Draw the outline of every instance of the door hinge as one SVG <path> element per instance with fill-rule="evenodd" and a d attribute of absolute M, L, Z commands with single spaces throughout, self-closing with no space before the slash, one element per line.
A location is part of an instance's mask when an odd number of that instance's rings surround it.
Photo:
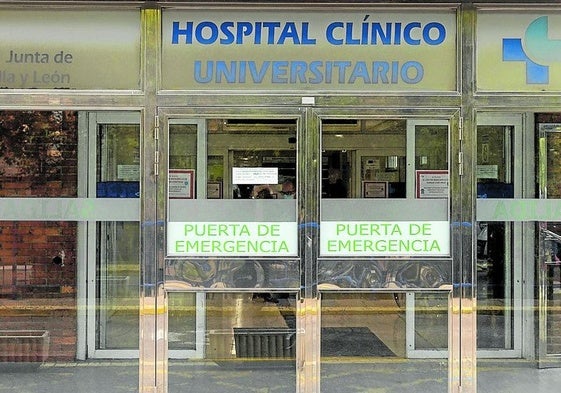
<path fill-rule="evenodd" d="M 458 126 L 458 137 L 459 141 L 462 141 L 463 139 L 463 123 L 464 125 L 463 117 L 459 117 Z"/>
<path fill-rule="evenodd" d="M 463 174 L 463 153 L 461 150 L 458 154 L 458 170 L 459 176 L 462 176 Z"/>
<path fill-rule="evenodd" d="M 155 150 L 154 155 L 154 175 L 157 176 L 159 175 L 159 155 L 160 157 L 159 150 L 159 135 L 160 131 L 159 122 L 159 117 L 160 116 L 156 115 L 154 120 L 154 146 Z"/>

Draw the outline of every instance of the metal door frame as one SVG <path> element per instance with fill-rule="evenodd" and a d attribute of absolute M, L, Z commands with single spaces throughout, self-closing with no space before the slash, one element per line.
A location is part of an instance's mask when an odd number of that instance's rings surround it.
<path fill-rule="evenodd" d="M 547 275 L 547 265 L 545 261 L 545 255 L 542 248 L 542 236 L 540 232 L 539 250 L 541 251 L 535 256 L 540 259 L 537 264 L 538 304 L 538 346 L 537 357 L 539 368 L 557 368 L 561 367 L 561 354 L 548 354 L 548 327 L 550 323 L 548 316 L 548 309 L 549 305 L 548 292 L 549 279 Z M 557 129 L 554 131 L 547 128 L 557 127 L 561 124 L 549 123 L 541 123 L 536 126 L 538 126 L 538 133 L 539 147 L 538 151 L 539 157 L 539 163 L 538 167 L 540 172 L 539 181 L 539 195 L 540 199 L 547 199 L 547 191 L 548 187 L 547 180 L 547 158 L 548 160 L 547 135 L 550 132 L 561 132 Z M 559 205 L 559 200 L 549 200 L 554 204 Z M 542 226 L 540 221 L 540 228 Z"/>
<path fill-rule="evenodd" d="M 140 355 L 138 349 L 96 349 L 97 335 L 97 298 L 96 283 L 98 279 L 96 266 L 97 262 L 97 221 L 89 221 L 81 224 L 87 234 L 87 249 L 86 254 L 88 263 L 86 267 L 78 266 L 86 269 L 87 285 L 86 313 L 84 322 L 87 327 L 86 336 L 86 342 L 87 350 L 85 355 L 89 358 L 136 358 Z M 132 111 L 109 112 L 105 111 L 88 111 L 83 113 L 85 117 L 81 120 L 88 131 L 80 133 L 87 136 L 87 143 L 82 143 L 80 148 L 87 159 L 87 164 L 83 163 L 79 165 L 87 165 L 86 173 L 88 198 L 96 198 L 97 143 L 98 129 L 100 124 L 140 124 L 140 113 Z M 140 221 L 140 210 L 136 219 L 136 221 Z M 139 254 L 139 270 L 140 268 L 140 252 Z M 80 329 L 77 334 L 81 334 Z"/>
<path fill-rule="evenodd" d="M 507 283 L 505 283 L 505 295 L 512 288 L 512 310 L 504 310 L 513 313 L 512 334 L 513 349 L 477 350 L 477 356 L 481 358 L 518 358 L 522 356 L 523 350 L 523 305 L 522 293 L 528 291 L 528 284 L 523 284 L 523 269 L 524 261 L 530 260 L 528 254 L 531 247 L 523 246 L 523 239 L 527 231 L 523 224 L 513 219 L 505 224 L 512 223 L 512 231 L 505 226 L 505 239 L 512 248 L 512 255 L 506 246 L 504 252 L 510 254 L 510 261 L 513 273 L 509 284 L 513 286 L 507 290 Z M 512 153 L 513 157 L 524 157 L 524 159 L 514 160 L 512 169 L 510 168 L 512 181 L 514 186 L 514 194 L 513 199 L 523 198 L 522 192 L 525 188 L 524 179 L 529 173 L 523 173 L 525 167 L 523 161 L 527 160 L 529 150 L 533 145 L 528 146 L 529 142 L 524 132 L 523 115 L 519 113 L 478 113 L 476 126 L 513 126 L 512 138 L 514 138 L 514 144 L 511 140 Z M 483 215 L 478 209 L 475 221 L 494 221 L 494 217 Z M 476 204 L 481 205 L 494 202 L 492 200 L 478 199 Z M 505 331 L 507 328 L 509 319 L 505 314 Z M 506 236 L 512 232 L 512 241 Z M 474 181 L 477 182 L 474 172 Z M 507 332 L 505 339 L 509 337 Z"/>

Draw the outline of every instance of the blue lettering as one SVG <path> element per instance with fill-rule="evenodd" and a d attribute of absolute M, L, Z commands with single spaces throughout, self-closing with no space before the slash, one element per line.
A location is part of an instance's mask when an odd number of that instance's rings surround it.
<path fill-rule="evenodd" d="M 414 22 L 406 25 L 404 29 L 404 38 L 406 43 L 410 45 L 420 45 L 421 41 L 420 39 L 413 39 L 411 35 L 411 31 L 416 28 L 419 29 L 422 25 L 418 22 Z"/>
<path fill-rule="evenodd" d="M 293 84 L 297 82 L 304 83 L 306 83 L 306 79 L 307 63 L 303 61 L 293 61 L 295 62 L 291 62 L 290 68 L 290 83 Z"/>
<path fill-rule="evenodd" d="M 201 72 L 202 67 L 201 66 L 201 61 L 197 59 L 194 63 L 194 77 L 196 82 L 199 83 L 208 83 L 212 81 L 213 75 L 213 70 L 214 62 L 210 61 L 207 62 L 207 71 L 206 75 L 203 76 Z"/>
<path fill-rule="evenodd" d="M 332 83 L 332 62 L 327 62 L 325 66 L 325 83 L 330 84 Z"/>
<path fill-rule="evenodd" d="M 323 81 L 323 77 L 322 73 L 320 69 L 322 66 L 322 62 L 320 61 L 312 61 L 310 64 L 310 71 L 314 77 L 309 79 L 309 83 L 314 84 L 318 84 L 322 82 Z"/>
<path fill-rule="evenodd" d="M 337 29 L 343 28 L 343 26 L 344 26 L 342 22 L 334 22 L 330 24 L 329 24 L 326 29 L 326 38 L 328 42 L 334 45 L 343 45 L 344 41 L 343 39 L 336 39 L 334 36 L 334 30 Z"/>
<path fill-rule="evenodd" d="M 423 30 L 423 39 L 427 44 L 432 45 L 438 45 L 445 41 L 446 35 L 446 31 L 445 27 L 441 24 L 436 22 L 431 22 L 426 25 Z M 437 36 L 433 39 L 430 34 L 433 29 L 437 29 Z"/>
<path fill-rule="evenodd" d="M 392 74 L 391 83 L 393 84 L 397 84 L 399 80 L 399 64 L 397 61 L 393 61 L 392 64 Z"/>
<path fill-rule="evenodd" d="M 362 78 L 362 79 L 365 84 L 367 83 L 371 83 L 371 82 L 367 67 L 365 62 L 361 61 L 357 62 L 349 78 L 348 83 L 355 83 L 356 78 Z"/>
<path fill-rule="evenodd" d="M 400 45 L 401 43 L 401 28 L 402 24 L 398 22 L 399 23 L 395 23 L 394 36 L 394 45 Z"/>
<path fill-rule="evenodd" d="M 402 66 L 401 71 L 401 77 L 404 82 L 410 84 L 414 84 L 419 83 L 422 79 L 424 75 L 424 71 L 422 66 L 419 62 L 413 61 L 408 61 Z M 415 71 L 415 76 L 410 76 L 408 71 L 412 69 Z"/>
<path fill-rule="evenodd" d="M 259 45 L 257 44 L 261 44 L 262 30 L 262 22 L 257 22 L 255 25 L 254 44 Z"/>
<path fill-rule="evenodd" d="M 348 45 L 356 45 L 360 44 L 360 40 L 356 39 L 353 38 L 353 23 L 347 23 L 346 26 L 346 33 L 345 44 Z"/>
<path fill-rule="evenodd" d="M 236 83 L 236 72 L 237 66 L 236 68 L 237 61 L 230 61 L 230 69 L 225 61 L 216 61 L 216 82 L 221 84 L 223 75 L 227 82 L 228 83 Z"/>
<path fill-rule="evenodd" d="M 220 39 L 220 44 L 224 45 L 228 45 L 234 43 L 235 41 L 235 35 L 233 31 L 232 31 L 234 27 L 234 23 L 232 22 L 225 22 L 221 24 L 220 29 L 224 37 Z"/>
<path fill-rule="evenodd" d="M 171 44 L 179 43 L 209 45 L 217 43 L 224 45 L 242 45 L 250 42 L 256 45 L 283 45 L 287 44 L 298 45 L 315 45 L 317 39 L 310 37 L 310 22 L 286 22 L 270 21 L 260 22 L 238 21 L 225 21 L 218 25 L 211 21 L 204 21 L 198 22 L 188 21 L 183 24 L 178 21 L 173 21 L 171 31 Z M 338 46 L 345 45 L 400 45 L 404 44 L 416 46 L 423 44 L 432 45 L 442 44 L 446 38 L 446 29 L 444 25 L 438 22 L 431 22 L 424 24 L 420 22 L 410 22 L 406 24 L 399 22 L 387 22 L 383 24 L 379 22 L 369 23 L 365 21 L 358 23 L 341 21 L 329 23 L 325 30 L 325 39 L 329 44 Z"/>
<path fill-rule="evenodd" d="M 270 61 L 264 61 L 259 71 L 257 69 L 256 65 L 254 61 L 250 61 L 249 63 L 249 67 L 252 78 L 254 82 L 258 83 L 262 83 L 263 80 L 268 69 L 270 65 Z"/>
<path fill-rule="evenodd" d="M 339 70 L 339 74 L 338 83 L 343 84 L 345 83 L 346 77 L 345 79 L 346 72 L 346 68 L 350 67 L 352 62 L 348 61 L 334 61 L 333 64 Z"/>
<path fill-rule="evenodd" d="M 372 83 L 377 84 L 378 84 L 380 80 L 384 84 L 390 83 L 387 77 L 387 74 L 389 70 L 389 66 L 387 62 L 384 62 L 376 61 L 372 63 Z"/>
<path fill-rule="evenodd" d="M 304 22 L 303 24 L 302 22 L 302 44 L 307 45 L 312 45 L 316 44 L 316 39 L 313 39 L 309 38 L 309 24 L 308 22 Z"/>
<path fill-rule="evenodd" d="M 283 45 L 287 39 L 292 39 L 293 44 L 298 45 L 300 44 L 300 41 L 297 28 L 293 22 L 287 22 L 281 34 L 277 43 L 281 45 Z"/>
<path fill-rule="evenodd" d="M 281 26 L 280 22 L 263 22 L 263 27 L 267 29 L 268 33 L 267 38 L 267 45 L 271 45 L 275 43 L 275 35 L 276 29 L 280 27 Z"/>
<path fill-rule="evenodd" d="M 192 44 L 192 34 L 193 22 L 187 22 L 186 24 L 186 28 L 184 29 L 180 29 L 179 24 L 179 22 L 175 21 L 174 21 L 172 25 L 172 44 L 178 44 L 179 42 L 179 36 L 184 34 L 185 38 L 185 44 Z"/>
<path fill-rule="evenodd" d="M 198 42 L 204 45 L 208 45 L 212 44 L 217 41 L 218 35 L 218 29 L 217 25 L 212 22 L 205 21 L 207 22 L 202 22 L 196 26 L 195 31 L 195 37 Z M 205 38 L 205 30 L 209 30 L 209 36 Z"/>
<path fill-rule="evenodd" d="M 236 32 L 237 37 L 236 42 L 238 44 L 243 44 L 244 36 L 250 36 L 253 31 L 253 27 L 252 23 L 248 22 L 238 22 L 237 27 L 237 34 Z"/>
<path fill-rule="evenodd" d="M 288 63 L 287 61 L 275 61 L 273 62 L 272 73 L 273 73 L 272 78 L 272 83 L 283 83 L 283 84 L 288 82 L 288 80 L 286 76 L 287 71 Z"/>
<path fill-rule="evenodd" d="M 424 72 L 422 64 L 416 61 L 409 61 L 402 64 L 398 61 L 374 61 L 370 63 L 363 61 L 356 62 L 339 60 L 325 62 L 317 60 L 311 62 L 301 61 L 265 61 L 260 63 L 253 61 L 208 61 L 203 65 L 202 60 L 194 60 L 194 78 L 197 83 L 238 83 L 242 84 L 249 83 L 259 84 L 265 82 L 267 77 L 273 84 L 332 84 L 334 79 L 336 84 L 354 84 L 359 82 L 363 84 L 396 84 L 400 83 L 413 84 L 421 82 L 424 76 Z"/>
<path fill-rule="evenodd" d="M 371 35 L 371 45 L 377 45 L 378 43 L 377 39 L 380 37 L 381 43 L 384 45 L 391 45 L 392 23 L 386 23 L 386 27 L 385 32 L 380 23 L 374 23 Z"/>

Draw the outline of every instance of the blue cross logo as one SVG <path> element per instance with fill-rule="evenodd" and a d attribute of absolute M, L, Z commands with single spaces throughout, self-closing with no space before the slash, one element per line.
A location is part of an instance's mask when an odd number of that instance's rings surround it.
<path fill-rule="evenodd" d="M 526 84 L 549 84 L 549 66 L 545 65 L 553 62 L 557 62 L 561 61 L 561 40 L 553 40 L 548 38 L 548 16 L 543 16 L 536 19 L 527 27 L 524 38 L 525 48 L 523 47 L 521 38 L 504 38 L 502 47 L 503 57 L 503 61 L 510 61 L 525 62 L 526 66 Z"/>

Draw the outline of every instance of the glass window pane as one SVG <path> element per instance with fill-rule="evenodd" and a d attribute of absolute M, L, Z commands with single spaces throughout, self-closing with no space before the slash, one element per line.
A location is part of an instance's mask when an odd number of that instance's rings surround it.
<path fill-rule="evenodd" d="M 448 126 L 422 125 L 424 126 L 416 126 L 415 131 L 415 168 L 418 170 L 448 170 Z"/>
<path fill-rule="evenodd" d="M 432 392 L 448 392 L 448 382 L 447 351 L 439 358 L 415 358 L 411 355 L 411 349 L 446 349 L 447 337 L 447 294 L 430 293 L 416 294 L 407 302 L 405 293 L 323 293 L 321 311 L 321 393 L 383 391 L 401 391 L 409 389 L 413 386 L 415 391 Z M 437 320 L 432 320 L 434 316 L 438 316 Z M 409 316 L 416 315 L 416 319 Z"/>
<path fill-rule="evenodd" d="M 0 185 L 0 197 L 77 197 L 78 168 L 77 163 L 78 141 L 78 129 L 77 112 L 73 111 L 0 111 Z"/>
<path fill-rule="evenodd" d="M 97 284 L 96 288 L 97 292 L 96 345 L 97 349 L 138 349 L 139 307 L 139 224 L 135 222 L 109 222 L 105 223 L 98 223 L 98 231 Z"/>
<path fill-rule="evenodd" d="M 406 121 L 393 119 L 374 120 L 370 119 L 324 119 L 322 125 L 322 198 L 406 198 Z"/>
<path fill-rule="evenodd" d="M 209 293 L 204 296 L 204 307 L 194 311 L 203 314 L 203 321 L 198 328 L 203 330 L 204 339 L 200 341 L 204 347 L 198 354 L 187 359 L 169 361 L 169 393 L 176 393 L 186 391 L 236 393 L 249 390 L 276 392 L 296 392 L 296 357 L 295 294 L 277 293 L 277 301 L 273 302 L 249 293 Z M 171 300 L 174 309 L 169 312 L 173 315 L 170 328 L 172 335 L 169 348 L 186 348 L 192 345 L 193 331 L 193 314 L 189 311 L 193 298 L 193 294 L 173 294 Z"/>
<path fill-rule="evenodd" d="M 183 293 L 168 293 L 168 350 L 190 350 L 195 351 L 197 348 L 197 341 L 196 334 L 197 324 L 196 315 L 197 311 L 196 294 L 187 292 Z"/>
<path fill-rule="evenodd" d="M 226 199 L 296 199 L 296 129 L 297 123 L 295 119 L 224 119 L 222 120 L 212 120 L 207 123 L 208 131 L 208 169 L 209 193 L 213 190 L 221 190 L 222 197 Z M 223 179 L 230 179 L 226 184 Z"/>
<path fill-rule="evenodd" d="M 515 266 L 513 262 L 514 228 L 512 223 L 498 222 L 477 222 L 477 300 L 478 304 L 477 325 L 477 346 L 479 350 L 514 349 L 514 286 L 513 275 Z M 477 198 L 513 198 L 514 194 L 512 150 L 513 146 L 513 128 L 506 126 L 477 126 Z"/>
<path fill-rule="evenodd" d="M 75 391 L 99 389 L 99 375 L 117 372 L 113 385 L 130 386 L 132 392 L 138 389 L 138 360 L 121 361 L 113 360 L 111 366 L 96 363 L 94 374 L 90 363 L 80 361 L 102 356 L 98 350 L 102 348 L 132 348 L 138 353 L 139 227 L 137 222 L 93 224 L 89 227 L 86 221 L 54 221 L 50 214 L 64 215 L 65 209 L 72 210 L 71 206 L 86 206 L 85 196 L 86 185 L 94 185 L 89 194 L 94 196 L 116 187 L 98 187 L 105 182 L 139 182 L 139 126 L 98 126 L 77 120 L 96 118 L 77 111 L 0 111 L 0 196 L 12 198 L 37 197 L 29 201 L 35 221 L 14 220 L 0 222 L 0 372 L 1 376 L 0 391 L 35 391 L 38 385 L 37 375 L 41 375 L 41 385 L 57 391 L 70 390 Z M 88 153 L 86 147 L 94 141 L 97 147 Z M 114 352 L 105 356 L 113 358 L 123 357 Z M 57 198 L 69 198 L 68 207 Z M 30 212 L 20 209 L 15 213 L 24 215 Z"/>

